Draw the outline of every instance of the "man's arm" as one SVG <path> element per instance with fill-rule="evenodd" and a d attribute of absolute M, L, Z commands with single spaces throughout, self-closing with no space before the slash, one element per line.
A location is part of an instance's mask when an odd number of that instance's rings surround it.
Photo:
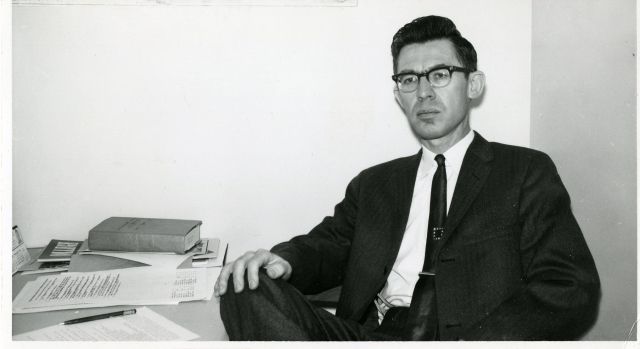
<path fill-rule="evenodd" d="M 524 287 L 512 297 L 492 311 L 488 316 L 471 327 L 461 339 L 468 340 L 555 340 L 572 339 L 580 335 L 590 326 L 596 315 L 599 292 L 599 279 L 593 259 L 578 225 L 571 211 L 569 196 L 561 181 L 556 169 L 549 157 L 538 152 L 531 161 L 521 192 L 520 203 L 520 220 L 522 225 L 520 248 L 524 277 Z"/>
<path fill-rule="evenodd" d="M 335 208 L 333 216 L 325 217 L 323 221 L 306 235 L 297 236 L 289 241 L 274 246 L 271 251 L 289 262 L 294 269 L 288 282 L 305 294 L 316 294 L 342 284 L 350 251 L 358 210 L 358 201 L 360 184 L 362 173 L 350 182 L 346 190 L 344 199 Z"/>

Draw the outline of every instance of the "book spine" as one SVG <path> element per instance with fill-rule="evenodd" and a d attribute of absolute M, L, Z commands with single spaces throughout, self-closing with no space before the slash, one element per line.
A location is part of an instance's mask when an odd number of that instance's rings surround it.
<path fill-rule="evenodd" d="M 91 230 L 89 233 L 88 241 L 90 250 L 104 251 L 144 252 L 171 252 L 179 254 L 185 254 L 183 248 L 185 244 L 184 237 L 180 236 L 170 235 L 139 234 L 129 233 Z"/>

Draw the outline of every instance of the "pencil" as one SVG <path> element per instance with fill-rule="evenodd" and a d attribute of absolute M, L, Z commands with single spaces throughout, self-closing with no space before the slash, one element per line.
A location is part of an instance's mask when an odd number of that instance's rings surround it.
<path fill-rule="evenodd" d="M 136 313 L 136 309 L 130 309 L 132 310 L 127 310 L 109 313 L 80 318 L 64 321 L 63 323 L 59 323 L 59 325 L 67 325 L 80 323 L 109 318 L 119 316 L 132 315 Z"/>

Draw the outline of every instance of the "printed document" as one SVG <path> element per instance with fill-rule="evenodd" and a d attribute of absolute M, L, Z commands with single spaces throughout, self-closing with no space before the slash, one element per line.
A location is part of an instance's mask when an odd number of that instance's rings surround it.
<path fill-rule="evenodd" d="M 148 267 L 134 268 L 82 273 L 66 273 L 59 275 L 43 276 L 26 284 L 13 302 L 13 313 L 27 313 L 79 308 L 134 304 L 139 305 L 164 304 L 175 304 L 181 301 L 201 300 L 210 296 L 211 282 L 205 270 L 197 268 L 185 269 L 171 269 Z"/>
<path fill-rule="evenodd" d="M 145 307 L 137 309 L 136 314 L 116 317 L 70 325 L 55 325 L 42 329 L 18 335 L 11 337 L 15 341 L 188 341 L 199 337 L 198 335 L 188 330 Z"/>

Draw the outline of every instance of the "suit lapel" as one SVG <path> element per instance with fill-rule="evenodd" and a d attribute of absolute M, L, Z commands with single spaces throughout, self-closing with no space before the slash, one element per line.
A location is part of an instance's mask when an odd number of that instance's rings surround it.
<path fill-rule="evenodd" d="M 405 231 L 409 216 L 417 172 L 422 156 L 422 148 L 416 155 L 410 158 L 404 165 L 397 168 L 389 180 L 390 191 L 395 198 L 393 218 L 389 221 L 389 230 L 391 233 L 387 242 L 391 248 L 387 249 L 388 253 L 383 260 L 391 260 L 391 265 L 395 262 Z"/>
<path fill-rule="evenodd" d="M 476 132 L 474 139 L 465 155 L 457 182 L 445 225 L 444 234 L 442 239 L 436 251 L 437 254 L 460 222 L 479 193 L 492 169 L 491 161 L 494 157 L 489 143 Z"/>

